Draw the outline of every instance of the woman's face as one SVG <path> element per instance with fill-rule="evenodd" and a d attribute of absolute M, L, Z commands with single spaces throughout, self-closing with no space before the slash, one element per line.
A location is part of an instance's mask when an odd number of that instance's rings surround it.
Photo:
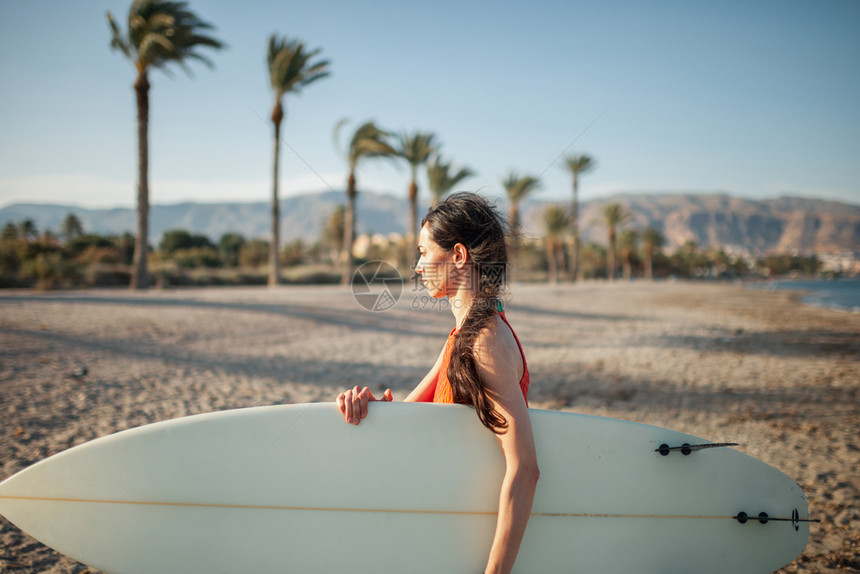
<path fill-rule="evenodd" d="M 419 259 L 414 270 L 421 278 L 430 295 L 435 298 L 447 297 L 451 282 L 452 274 L 456 271 L 454 264 L 454 251 L 447 252 L 432 239 L 428 226 L 425 224 L 421 229 L 418 236 L 418 245 Z"/>

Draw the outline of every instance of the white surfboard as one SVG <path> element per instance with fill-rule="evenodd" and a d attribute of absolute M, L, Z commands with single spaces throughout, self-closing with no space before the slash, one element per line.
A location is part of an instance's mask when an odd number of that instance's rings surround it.
<path fill-rule="evenodd" d="M 504 461 L 495 438 L 466 406 L 376 402 L 360 426 L 347 425 L 333 403 L 318 403 L 233 410 L 166 421 L 107 436 L 50 457 L 0 483 L 0 513 L 39 540 L 80 561 L 110 573 L 299 573 L 475 573 L 483 570 L 493 535 Z M 802 553 L 808 539 L 807 506 L 801 487 L 776 469 L 727 447 L 698 448 L 708 442 L 670 430 L 605 418 L 532 409 L 531 414 L 541 471 L 532 513 L 514 572 L 531 574 L 571 573 L 770 573 Z"/>

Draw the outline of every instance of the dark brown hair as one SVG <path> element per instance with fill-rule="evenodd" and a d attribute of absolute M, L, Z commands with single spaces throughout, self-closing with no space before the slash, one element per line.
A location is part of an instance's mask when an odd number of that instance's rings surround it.
<path fill-rule="evenodd" d="M 504 220 L 487 200 L 473 193 L 462 192 L 453 194 L 430 209 L 422 222 L 422 227 L 426 224 L 432 239 L 447 252 L 459 243 L 465 246 L 479 281 L 476 297 L 456 335 L 447 374 L 452 389 L 454 402 L 473 406 L 483 424 L 497 434 L 502 434 L 508 425 L 503 416 L 492 406 L 477 371 L 473 348 L 478 334 L 493 323 L 495 313 L 502 308 L 501 296 L 505 285 L 507 266 L 507 255 Z"/>

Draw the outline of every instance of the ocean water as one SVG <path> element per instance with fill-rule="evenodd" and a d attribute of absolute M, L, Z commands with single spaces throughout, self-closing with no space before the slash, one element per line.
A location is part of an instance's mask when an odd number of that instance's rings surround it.
<path fill-rule="evenodd" d="M 860 279 L 812 280 L 788 280 L 770 281 L 760 286 L 766 289 L 804 291 L 808 293 L 801 298 L 805 303 L 828 308 L 860 312 Z"/>

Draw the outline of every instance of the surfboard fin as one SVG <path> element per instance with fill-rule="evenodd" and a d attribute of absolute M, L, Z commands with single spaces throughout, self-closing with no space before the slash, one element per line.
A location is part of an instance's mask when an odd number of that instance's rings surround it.
<path fill-rule="evenodd" d="M 671 451 L 679 451 L 685 456 L 690 454 L 695 451 L 711 448 L 721 447 L 738 446 L 738 443 L 712 443 L 692 445 L 688 443 L 678 446 L 670 446 L 664 443 L 654 450 L 663 456 L 667 456 Z"/>
<path fill-rule="evenodd" d="M 761 512 L 756 516 L 751 516 L 742 511 L 732 518 L 736 520 L 741 524 L 745 524 L 750 520 L 757 520 L 762 524 L 766 524 L 769 522 L 791 522 L 795 530 L 799 530 L 799 526 L 801 522 L 820 523 L 820 519 L 800 519 L 798 509 L 793 509 L 791 518 L 783 518 L 771 517 L 765 512 Z"/>

